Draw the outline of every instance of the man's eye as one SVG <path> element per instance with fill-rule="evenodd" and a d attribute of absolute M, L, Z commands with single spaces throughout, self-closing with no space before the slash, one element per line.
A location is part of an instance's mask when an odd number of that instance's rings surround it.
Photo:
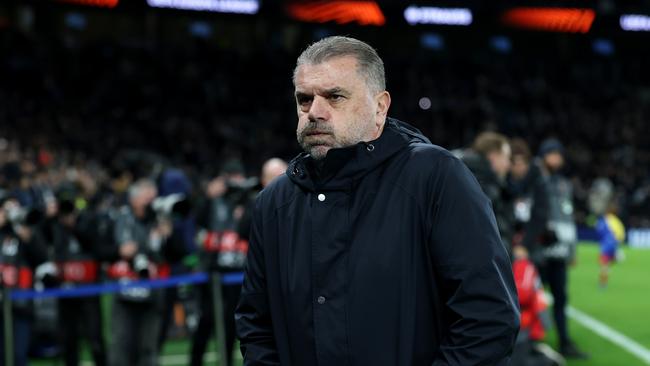
<path fill-rule="evenodd" d="M 312 99 L 308 97 L 300 97 L 296 99 L 298 104 L 303 106 L 308 104 L 310 103 Z"/>
<path fill-rule="evenodd" d="M 342 95 L 334 94 L 330 96 L 329 95 L 329 99 L 332 101 L 339 101 L 345 98 Z"/>

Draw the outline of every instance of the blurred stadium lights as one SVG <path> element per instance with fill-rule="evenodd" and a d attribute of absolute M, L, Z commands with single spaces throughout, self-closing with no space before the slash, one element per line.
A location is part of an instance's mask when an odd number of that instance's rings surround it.
<path fill-rule="evenodd" d="M 610 40 L 600 38 L 602 39 L 595 39 L 592 44 L 592 48 L 594 52 L 595 53 L 604 56 L 610 56 L 614 54 L 615 50 L 614 43 Z"/>
<path fill-rule="evenodd" d="M 464 26 L 468 26 L 472 24 L 473 19 L 473 15 L 470 9 L 466 8 L 449 8 L 417 6 L 410 5 L 404 11 L 404 18 L 410 25 L 425 24 L 451 25 Z"/>
<path fill-rule="evenodd" d="M 319 23 L 334 22 L 342 24 L 356 23 L 363 26 L 368 25 L 381 26 L 385 25 L 386 21 L 385 16 L 376 1 L 317 1 L 315 2 L 292 2 L 287 4 L 286 9 L 289 16 L 296 20 L 307 22 L 315 22 Z"/>
<path fill-rule="evenodd" d="M 510 39 L 508 37 L 504 36 L 494 36 L 490 38 L 490 45 L 492 49 L 500 53 L 507 54 L 511 52 L 512 48 L 512 43 Z"/>
<path fill-rule="evenodd" d="M 650 16 L 645 15 L 633 14 L 627 14 L 621 16 L 619 21 L 621 29 L 625 31 L 650 31 Z"/>
<path fill-rule="evenodd" d="M 78 5 L 89 6 L 100 7 L 113 8 L 117 6 L 120 0 L 58 0 L 59 2 L 73 4 Z"/>
<path fill-rule="evenodd" d="M 432 104 L 431 99 L 427 97 L 423 97 L 419 99 L 419 107 L 423 110 L 428 110 L 431 108 Z"/>
<path fill-rule="evenodd" d="M 65 15 L 65 23 L 69 29 L 82 30 L 86 28 L 87 24 L 87 20 L 85 16 L 83 14 L 75 12 L 72 12 Z"/>
<path fill-rule="evenodd" d="M 316 41 L 327 37 L 336 35 L 337 34 L 334 30 L 327 28 L 318 28 L 313 31 L 313 40 Z"/>
<path fill-rule="evenodd" d="M 193 36 L 197 38 L 207 39 L 207 38 L 211 37 L 213 33 L 213 29 L 211 25 L 204 21 L 195 21 L 189 24 L 189 33 Z"/>
<path fill-rule="evenodd" d="M 525 29 L 556 32 L 577 33 L 588 33 L 592 25 L 595 18 L 595 12 L 593 9 L 565 8 L 546 8 L 520 7 L 507 10 L 502 17 L 503 23 L 509 26 Z"/>
<path fill-rule="evenodd" d="M 427 32 L 420 35 L 420 44 L 422 48 L 434 50 L 438 51 L 443 50 L 445 45 L 444 40 L 442 36 L 435 33 Z"/>
<path fill-rule="evenodd" d="M 187 10 L 204 11 L 226 13 L 245 14 L 250 14 L 250 15 L 258 13 L 260 6 L 260 0 L 147 0 L 147 4 L 152 7 L 161 8 L 167 8 L 183 10 Z"/>

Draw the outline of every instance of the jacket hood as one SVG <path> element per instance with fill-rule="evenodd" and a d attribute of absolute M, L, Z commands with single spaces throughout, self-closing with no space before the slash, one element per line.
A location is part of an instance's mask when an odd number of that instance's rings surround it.
<path fill-rule="evenodd" d="M 287 170 L 288 177 L 296 184 L 302 188 L 309 191 L 336 190 L 350 190 L 354 186 L 354 182 L 379 166 L 411 143 L 423 143 L 430 144 L 429 140 L 416 128 L 408 124 L 392 118 L 387 118 L 385 127 L 379 139 L 367 142 L 361 142 L 355 145 L 343 148 L 330 149 L 323 161 L 315 161 L 308 153 L 303 152 L 291 161 Z"/>

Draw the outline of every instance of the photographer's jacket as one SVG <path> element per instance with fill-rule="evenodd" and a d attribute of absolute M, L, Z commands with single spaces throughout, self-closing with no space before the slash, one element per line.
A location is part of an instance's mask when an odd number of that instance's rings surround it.
<path fill-rule="evenodd" d="M 30 242 L 23 241 L 14 230 L 12 224 L 5 224 L 0 229 L 0 286 L 4 286 L 14 289 L 20 289 L 25 290 L 33 288 L 35 273 L 36 268 L 47 260 L 46 248 L 41 237 L 37 233 L 33 233 Z M 33 308 L 33 304 L 32 300 L 19 300 L 11 302 L 15 313 L 23 315 L 31 316 Z"/>
<path fill-rule="evenodd" d="M 85 284 L 97 282 L 99 278 L 98 243 L 98 231 L 94 227 L 90 227 L 91 221 L 83 214 L 76 223 L 74 228 L 67 227 L 58 222 L 52 226 L 52 234 L 54 250 L 54 258 L 59 270 L 60 280 L 65 283 L 81 284 Z"/>
<path fill-rule="evenodd" d="M 570 261 L 575 255 L 575 247 L 577 239 L 577 231 L 573 214 L 573 188 L 570 181 L 559 174 L 553 174 L 548 177 L 548 186 L 547 190 L 549 197 L 549 202 L 548 229 L 554 232 L 557 241 L 543 251 L 547 258 Z"/>
<path fill-rule="evenodd" d="M 505 365 L 519 327 L 519 317 L 516 292 L 509 260 L 500 239 L 490 204 L 472 175 L 461 162 L 444 149 L 434 146 L 414 128 L 390 118 L 379 140 L 330 151 L 322 166 L 316 167 L 309 156 L 302 154 L 292 161 L 285 177 L 279 178 L 259 195 L 254 214 L 246 277 L 236 318 L 246 365 L 318 366 L 493 365 Z"/>
<path fill-rule="evenodd" d="M 137 218 L 129 207 L 123 207 L 117 216 L 114 227 L 114 238 L 117 246 L 129 241 L 134 241 L 138 248 L 136 256 L 128 265 L 125 261 L 121 260 L 111 266 L 109 270 L 109 277 L 124 277 L 131 278 L 135 277 L 160 278 L 169 277 L 170 271 L 169 262 L 186 255 L 183 238 L 173 233 L 170 237 L 164 238 L 159 235 L 153 235 L 152 232 L 158 223 L 156 215 L 152 210 L 148 210 L 144 218 Z M 140 273 L 142 268 L 137 267 L 149 268 L 153 270 L 144 275 Z M 145 259 L 139 266 L 137 257 Z"/>

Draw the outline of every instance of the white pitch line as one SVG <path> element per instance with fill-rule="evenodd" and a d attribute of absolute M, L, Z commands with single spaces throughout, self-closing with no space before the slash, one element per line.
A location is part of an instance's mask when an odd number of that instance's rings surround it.
<path fill-rule="evenodd" d="M 617 345 L 638 358 L 643 361 L 646 365 L 650 365 L 650 350 L 646 348 L 632 339 L 615 330 L 603 323 L 575 308 L 568 306 L 567 309 L 567 315 L 571 318 L 590 330 L 613 343 Z"/>

